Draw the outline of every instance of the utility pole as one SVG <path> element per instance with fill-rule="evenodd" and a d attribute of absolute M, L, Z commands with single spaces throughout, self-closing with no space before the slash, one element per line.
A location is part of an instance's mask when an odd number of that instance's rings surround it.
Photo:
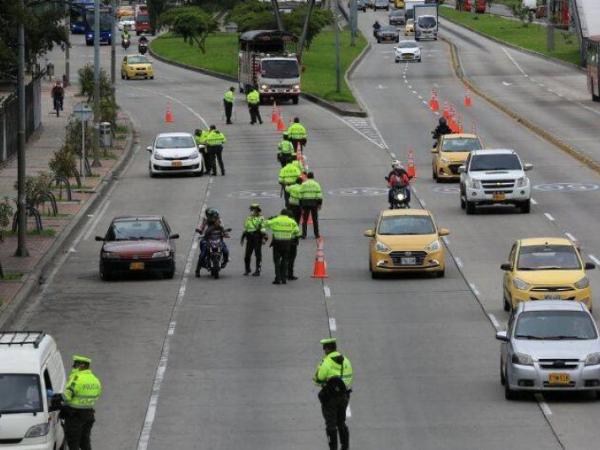
<path fill-rule="evenodd" d="M 547 7 L 547 51 L 553 51 L 555 47 L 554 38 L 554 20 L 553 16 L 554 12 L 554 0 L 548 0 Z"/>
<path fill-rule="evenodd" d="M 100 0 L 95 0 L 94 9 L 94 128 L 94 158 L 92 163 L 92 167 L 96 167 L 100 166 L 100 162 L 98 159 L 98 153 L 100 145 L 99 138 L 100 106 Z"/>
<path fill-rule="evenodd" d="M 66 16 L 66 24 L 67 36 L 65 50 L 65 70 L 64 83 L 66 88 L 70 83 L 70 1 L 65 2 Z"/>
<path fill-rule="evenodd" d="M 112 3 L 111 43 L 111 83 L 112 87 L 113 99 L 115 94 L 116 72 L 116 20 L 117 0 L 113 0 Z"/>
<path fill-rule="evenodd" d="M 337 4 L 334 8 L 335 24 L 335 49 L 336 71 L 336 92 L 339 93 L 341 92 L 341 75 L 340 52 L 340 38 L 339 15 L 339 10 Z"/>
<path fill-rule="evenodd" d="M 315 0 L 308 0 L 309 4 L 308 9 L 303 28 L 302 34 L 299 41 L 298 48 L 298 55 L 300 61 L 301 59 L 305 44 L 308 31 L 308 27 L 312 13 L 315 4 Z"/>
<path fill-rule="evenodd" d="M 277 24 L 278 30 L 280 31 L 284 31 L 284 27 L 280 12 L 278 5 L 278 0 L 271 0 Z"/>
<path fill-rule="evenodd" d="M 25 166 L 26 161 L 25 148 L 26 114 L 25 91 L 25 28 L 23 23 L 19 18 L 18 29 L 18 49 L 17 86 L 18 108 L 18 174 L 17 189 L 18 193 L 17 206 L 18 234 L 18 243 L 15 256 L 24 257 L 30 256 L 26 246 L 27 218 L 26 203 L 25 180 L 26 175 Z M 19 0 L 19 7 L 20 11 L 24 16 L 24 0 Z"/>
<path fill-rule="evenodd" d="M 357 0 L 350 0 L 350 5 L 351 11 L 350 9 L 351 42 L 350 44 L 353 48 L 356 44 L 358 15 L 357 6 Z"/>

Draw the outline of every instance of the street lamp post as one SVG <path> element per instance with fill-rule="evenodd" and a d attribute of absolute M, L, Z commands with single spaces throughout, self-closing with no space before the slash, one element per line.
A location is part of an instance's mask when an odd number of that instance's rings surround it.
<path fill-rule="evenodd" d="M 100 104 L 100 0 L 95 0 L 94 9 L 94 128 L 94 158 L 92 164 L 93 167 L 97 167 L 101 165 L 98 159 L 98 153 L 100 144 L 99 141 Z"/>
<path fill-rule="evenodd" d="M 66 26 L 67 35 L 65 49 L 65 68 L 64 83 L 66 88 L 70 83 L 70 1 L 65 2 L 66 18 L 65 20 Z"/>
<path fill-rule="evenodd" d="M 341 74 L 340 51 L 340 38 L 339 15 L 339 11 L 337 5 L 334 11 L 335 19 L 335 45 L 336 51 L 335 49 L 336 69 L 336 92 L 339 93 L 341 92 Z"/>
<path fill-rule="evenodd" d="M 111 82 L 113 95 L 114 97 L 116 78 L 116 18 L 117 0 L 113 0 L 112 3 L 113 7 L 112 10 L 111 33 Z"/>
<path fill-rule="evenodd" d="M 548 0 L 547 7 L 547 51 L 553 51 L 555 47 L 554 40 L 554 22 L 553 18 L 554 4 L 554 0 Z"/>

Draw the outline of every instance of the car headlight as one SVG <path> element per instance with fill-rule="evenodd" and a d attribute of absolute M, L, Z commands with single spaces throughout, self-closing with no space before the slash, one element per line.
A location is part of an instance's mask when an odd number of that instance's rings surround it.
<path fill-rule="evenodd" d="M 585 362 L 585 366 L 597 365 L 600 364 L 600 353 L 592 353 L 587 356 Z"/>
<path fill-rule="evenodd" d="M 440 157 L 440 162 L 443 164 L 449 164 L 451 161 L 448 159 L 444 157 Z"/>
<path fill-rule="evenodd" d="M 533 366 L 533 358 L 529 355 L 521 353 L 514 353 L 512 357 L 512 363 L 515 364 L 522 365 Z"/>
<path fill-rule="evenodd" d="M 522 177 L 516 180 L 516 186 L 517 188 L 526 187 L 529 183 L 529 181 L 527 177 Z"/>
<path fill-rule="evenodd" d="M 436 239 L 428 245 L 425 249 L 428 252 L 432 252 L 439 251 L 441 248 L 441 244 L 439 240 L 437 239 Z"/>
<path fill-rule="evenodd" d="M 102 250 L 101 256 L 102 258 L 107 259 L 118 259 L 120 258 L 119 254 L 113 252 L 103 251 Z"/>
<path fill-rule="evenodd" d="M 268 85 L 264 84 L 262 86 L 261 84 L 261 88 L 262 90 L 266 90 L 270 87 Z"/>
<path fill-rule="evenodd" d="M 197 159 L 200 155 L 198 151 L 196 151 L 190 155 L 189 158 L 192 159 Z"/>
<path fill-rule="evenodd" d="M 472 179 L 470 182 L 470 188 L 475 189 L 482 189 L 482 185 L 480 181 L 475 179 Z"/>
<path fill-rule="evenodd" d="M 293 88 L 293 90 L 300 90 L 300 85 L 294 85 Z"/>
<path fill-rule="evenodd" d="M 375 245 L 375 247 L 376 251 L 380 252 L 387 253 L 391 251 L 391 249 L 383 243 L 378 241 L 377 241 Z"/>
<path fill-rule="evenodd" d="M 156 152 L 153 154 L 153 158 L 157 160 L 163 160 L 164 158 L 160 153 Z"/>
<path fill-rule="evenodd" d="M 48 433 L 50 428 L 48 422 L 44 423 L 43 423 L 36 425 L 35 425 L 29 428 L 25 435 L 25 438 L 34 438 L 46 436 Z"/>
<path fill-rule="evenodd" d="M 416 49 L 414 53 L 416 54 L 414 55 L 419 55 L 420 53 L 420 49 Z"/>
<path fill-rule="evenodd" d="M 525 290 L 529 289 L 530 285 L 522 280 L 518 278 L 514 278 L 513 281 L 513 286 L 517 289 L 521 290 Z"/>
<path fill-rule="evenodd" d="M 165 251 L 161 251 L 153 253 L 152 258 L 162 258 L 169 257 L 170 255 L 170 250 L 163 250 Z"/>
<path fill-rule="evenodd" d="M 578 289 L 583 289 L 588 287 L 589 285 L 589 278 L 586 276 L 585 276 L 582 278 L 573 285 Z"/>

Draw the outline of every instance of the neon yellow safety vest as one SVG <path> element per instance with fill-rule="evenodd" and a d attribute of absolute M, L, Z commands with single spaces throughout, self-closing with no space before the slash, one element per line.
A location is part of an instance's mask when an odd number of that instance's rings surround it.
<path fill-rule="evenodd" d="M 234 93 L 230 90 L 229 90 L 225 92 L 224 96 L 224 100 L 229 103 L 233 103 L 234 101 Z"/>
<path fill-rule="evenodd" d="M 300 236 L 300 231 L 297 223 L 291 218 L 285 215 L 280 215 L 266 221 L 265 226 L 272 230 L 273 238 L 275 240 L 291 240 L 295 238 Z"/>
<path fill-rule="evenodd" d="M 290 205 L 299 206 L 300 204 L 300 190 L 302 185 L 300 184 L 292 184 L 285 187 L 286 192 L 290 193 L 289 194 L 289 203 Z"/>
<path fill-rule="evenodd" d="M 258 91 L 256 90 L 254 90 L 247 94 L 247 102 L 252 105 L 259 104 L 260 100 L 260 95 Z"/>
<path fill-rule="evenodd" d="M 300 195 L 301 200 L 322 200 L 322 192 L 321 187 L 318 182 L 312 179 L 308 179 L 301 184 Z"/>
<path fill-rule="evenodd" d="M 293 123 L 287 130 L 288 134 L 291 139 L 303 139 L 307 138 L 307 132 L 305 128 L 302 124 L 298 123 Z"/>
<path fill-rule="evenodd" d="M 93 409 L 102 392 L 102 386 L 100 381 L 89 368 L 84 370 L 80 370 L 70 376 L 68 384 L 63 395 L 66 404 L 72 408 L 81 409 Z"/>
<path fill-rule="evenodd" d="M 214 130 L 210 132 L 209 133 L 206 139 L 206 144 L 209 146 L 215 146 L 224 144 L 226 142 L 226 138 L 224 134 L 218 131 Z"/>
<path fill-rule="evenodd" d="M 206 140 L 210 132 L 209 130 L 202 130 L 198 140 L 196 142 L 200 144 L 206 144 Z"/>
<path fill-rule="evenodd" d="M 325 356 L 317 367 L 313 380 L 316 385 L 323 385 L 332 377 L 341 377 L 348 389 L 352 388 L 353 378 L 353 369 L 350 360 L 342 355 L 338 352 L 334 351 Z M 342 373 L 342 365 L 343 367 L 343 376 Z"/>
<path fill-rule="evenodd" d="M 282 184 L 287 185 L 295 183 L 297 179 L 301 174 L 301 170 L 292 162 L 286 165 L 280 170 L 279 175 L 279 183 Z"/>
<path fill-rule="evenodd" d="M 257 232 L 258 231 L 262 232 L 266 232 L 265 225 L 265 218 L 262 216 L 257 216 L 251 215 L 246 218 L 244 225 L 244 230 L 249 233 Z"/>
<path fill-rule="evenodd" d="M 290 141 L 286 140 L 282 140 L 278 145 L 279 153 L 282 154 L 288 154 L 286 155 L 294 154 L 296 153 L 295 149 L 293 145 Z"/>

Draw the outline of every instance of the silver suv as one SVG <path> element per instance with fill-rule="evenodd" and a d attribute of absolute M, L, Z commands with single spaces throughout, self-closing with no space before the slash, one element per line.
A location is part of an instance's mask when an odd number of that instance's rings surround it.
<path fill-rule="evenodd" d="M 532 168 L 532 164 L 523 164 L 515 150 L 496 149 L 474 150 L 470 153 L 464 166 L 459 166 L 460 180 L 460 200 L 461 208 L 466 210 L 466 214 L 474 214 L 477 205 L 504 204 L 512 204 L 520 208 L 521 212 L 530 213 L 530 206 L 531 188 L 529 179 L 524 173 Z"/>
<path fill-rule="evenodd" d="M 515 399 L 520 391 L 600 391 L 600 340 L 597 327 L 592 316 L 582 303 L 557 300 L 538 300 L 540 301 L 520 303 L 508 324 L 507 331 L 496 332 L 496 338 L 501 341 L 500 368 L 500 380 L 505 389 L 505 397 L 509 400 Z"/>

